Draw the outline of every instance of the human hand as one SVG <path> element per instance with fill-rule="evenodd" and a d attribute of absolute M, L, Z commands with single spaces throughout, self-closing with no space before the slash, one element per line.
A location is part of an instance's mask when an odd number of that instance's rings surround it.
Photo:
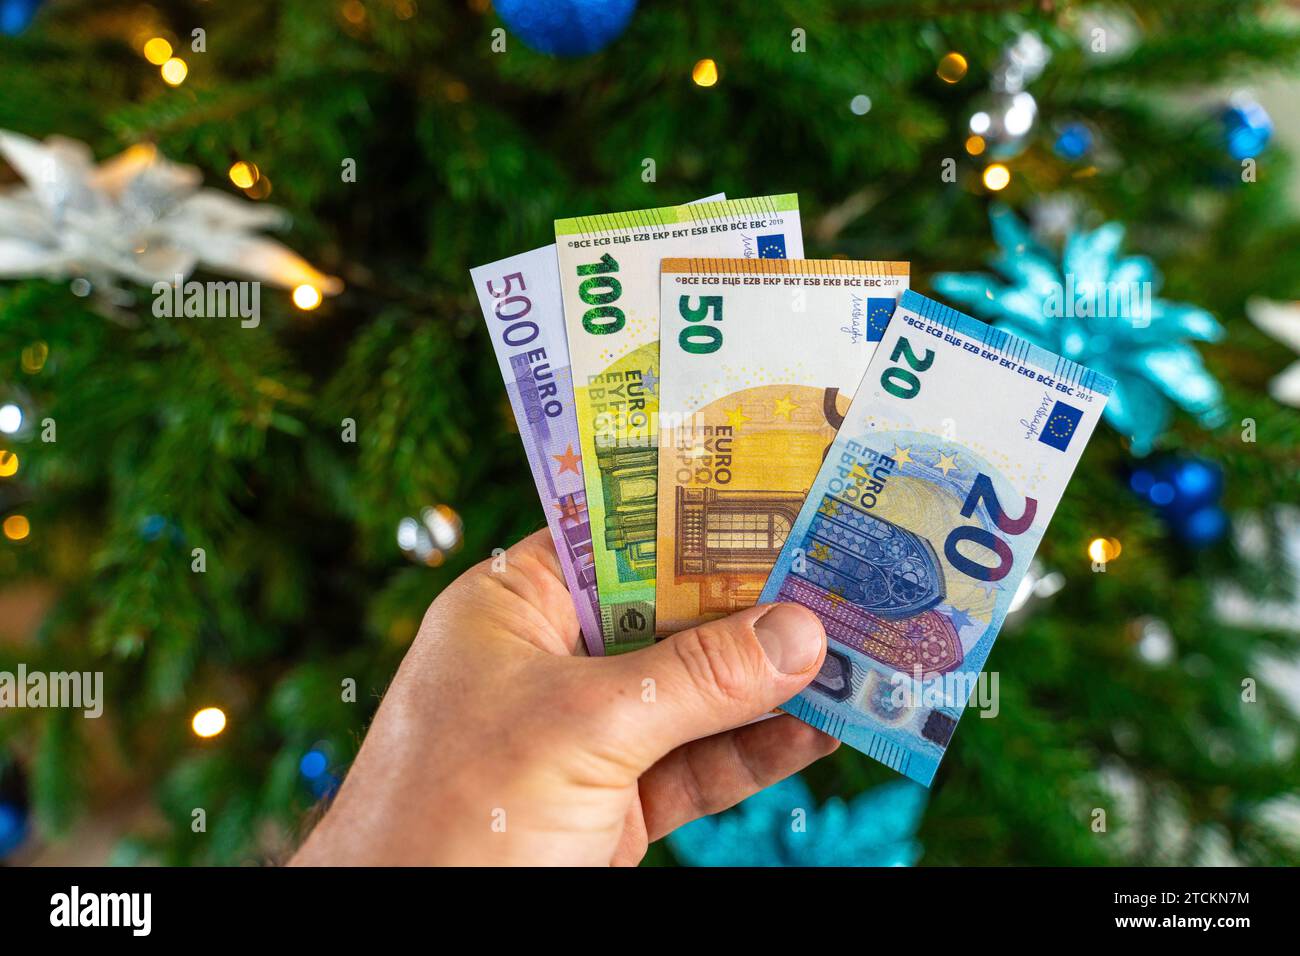
<path fill-rule="evenodd" d="M 606 658 L 573 657 L 581 642 L 579 624 L 548 533 L 540 530 L 506 552 L 503 571 L 485 561 L 461 576 L 432 603 L 331 808 L 291 862 L 298 865 L 513 864 L 636 864 L 650 842 L 700 816 L 721 811 L 836 749 L 837 741 L 787 714 L 742 726 L 788 700 L 811 681 L 826 655 L 825 632 L 814 614 L 796 605 L 764 605 L 679 633 L 645 650 Z"/>

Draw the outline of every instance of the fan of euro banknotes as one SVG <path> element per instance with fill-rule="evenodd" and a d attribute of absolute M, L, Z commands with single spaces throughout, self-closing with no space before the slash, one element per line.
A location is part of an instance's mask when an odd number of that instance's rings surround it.
<path fill-rule="evenodd" d="M 830 648 L 817 678 L 783 709 L 924 785 L 933 778 L 1022 578 L 1113 387 L 1111 379 L 909 290 L 909 263 L 805 259 L 797 195 L 736 199 L 713 197 L 686 205 L 557 220 L 556 243 L 470 270 L 547 521 L 591 654 L 630 652 L 672 633 L 762 602 L 798 602 L 824 623 Z"/>

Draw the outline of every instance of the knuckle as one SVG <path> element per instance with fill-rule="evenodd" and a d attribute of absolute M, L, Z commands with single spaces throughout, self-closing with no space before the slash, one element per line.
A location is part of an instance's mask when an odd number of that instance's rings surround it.
<path fill-rule="evenodd" d="M 678 658 L 695 688 L 710 697 L 727 702 L 736 702 L 746 699 L 751 683 L 751 666 L 742 643 L 723 630 L 704 626 L 681 634 L 674 641 L 674 647 Z"/>

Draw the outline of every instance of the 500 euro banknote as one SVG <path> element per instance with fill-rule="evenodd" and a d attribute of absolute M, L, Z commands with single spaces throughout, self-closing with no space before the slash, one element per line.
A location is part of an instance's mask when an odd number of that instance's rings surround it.
<path fill-rule="evenodd" d="M 591 654 L 602 654 L 594 564 L 584 482 L 579 466 L 580 454 L 567 345 L 564 331 L 555 248 L 553 244 L 470 270 L 529 464 L 569 591 L 573 597 L 584 641 Z"/>
<path fill-rule="evenodd" d="M 660 380 L 659 349 L 660 262 L 665 257 L 802 258 L 803 250 L 797 196 L 785 195 L 698 204 L 559 220 L 555 224 L 559 264 L 595 564 L 602 632 L 607 652 L 620 652 L 647 645 L 654 637 L 658 452 L 656 444 Z"/>
<path fill-rule="evenodd" d="M 908 263 L 830 260 L 664 259 L 661 269 L 661 374 L 655 631 L 662 636 L 755 604 L 903 290 L 908 286 Z"/>
<path fill-rule="evenodd" d="M 762 593 L 762 601 L 794 601 L 815 611 L 827 629 L 830 650 L 818 678 L 782 708 L 924 785 L 930 783 L 976 683 L 1016 591 L 1114 385 L 1111 379 L 909 290 L 904 294 Z"/>

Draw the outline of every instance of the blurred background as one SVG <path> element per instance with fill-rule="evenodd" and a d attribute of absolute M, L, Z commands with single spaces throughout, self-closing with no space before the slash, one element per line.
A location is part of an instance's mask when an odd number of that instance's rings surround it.
<path fill-rule="evenodd" d="M 1128 3 L 890 0 L 691 3 L 662 0 L 308 0 L 0 0 L 0 636 L 0 670 L 103 672 L 103 717 L 32 707 L 0 709 L 0 859 L 7 863 L 223 864 L 276 862 L 295 845 L 310 809 L 335 790 L 427 604 L 456 574 L 544 523 L 466 270 L 551 241 L 553 218 L 677 203 L 708 195 L 799 194 L 809 256 L 912 260 L 915 286 L 1116 376 L 1120 385 L 1059 509 L 988 666 L 1001 676 L 997 717 L 967 716 L 928 794 L 846 747 L 797 778 L 651 848 L 650 864 L 1292 864 L 1300 860 L 1300 775 L 1295 758 L 1300 702 L 1300 169 L 1300 4 L 1228 0 Z M 151 288 L 175 277 L 261 280 L 259 321 L 169 314 Z M 1041 322 L 1043 289 L 1065 277 L 1154 289 L 1145 327 L 1117 313 Z M 791 807 L 808 810 L 804 832 L 791 830 Z"/>

